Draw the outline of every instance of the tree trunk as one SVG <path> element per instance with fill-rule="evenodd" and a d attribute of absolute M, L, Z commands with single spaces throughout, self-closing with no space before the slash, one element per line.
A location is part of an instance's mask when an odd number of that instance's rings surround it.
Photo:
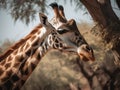
<path fill-rule="evenodd" d="M 97 33 L 105 42 L 105 43 L 110 45 L 112 47 L 108 47 L 111 49 L 116 60 L 114 61 L 117 61 L 118 64 L 120 64 L 120 21 L 119 19 L 114 12 L 112 8 L 110 0 L 80 0 L 80 2 L 82 2 L 87 9 L 90 14 L 95 22 L 97 23 L 96 27 L 92 30 L 92 32 Z M 96 28 L 97 26 L 97 30 Z M 99 26 L 99 30 L 98 28 Z"/>
<path fill-rule="evenodd" d="M 116 0 L 116 3 L 119 9 L 120 9 L 120 0 Z"/>
<path fill-rule="evenodd" d="M 101 25 L 103 26 L 101 27 L 106 27 L 110 24 L 112 23 L 110 22 L 119 22 L 119 20 L 115 13 L 114 12 L 111 6 L 111 4 L 110 0 L 80 0 L 85 6 L 92 17 L 94 21 L 100 24 Z"/>

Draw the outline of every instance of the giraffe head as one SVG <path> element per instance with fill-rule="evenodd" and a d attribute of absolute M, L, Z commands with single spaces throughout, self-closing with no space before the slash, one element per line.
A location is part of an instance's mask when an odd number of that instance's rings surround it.
<path fill-rule="evenodd" d="M 58 29 L 58 33 L 62 34 L 62 38 L 63 36 L 66 41 L 65 42 L 69 45 L 73 47 L 74 48 L 68 50 L 73 50 L 74 52 L 78 52 L 77 53 L 80 57 L 81 60 L 88 61 L 94 61 L 95 59 L 93 51 L 93 49 L 89 46 L 84 38 L 79 31 L 75 21 L 76 20 L 72 19 L 70 20 L 66 23 L 62 24 Z"/>
<path fill-rule="evenodd" d="M 93 50 L 90 46 L 89 48 L 89 45 L 85 44 L 82 44 L 79 48 L 78 46 L 77 52 L 80 57 L 81 60 L 86 61 L 95 61 L 94 52 L 93 54 Z"/>
<path fill-rule="evenodd" d="M 68 52 L 73 52 L 79 55 L 81 60 L 88 61 L 93 61 L 95 60 L 92 48 L 88 45 L 82 36 L 80 36 L 81 34 L 77 36 L 78 35 L 73 35 L 76 33 L 73 33 L 69 35 L 69 33 L 73 31 L 73 32 L 77 32 L 78 34 L 77 29 L 77 27 L 74 20 L 72 20 L 68 21 L 65 25 L 64 23 L 63 26 L 62 26 L 58 29 L 62 29 L 61 32 L 58 31 L 54 28 L 53 27 L 47 20 L 47 16 L 43 15 L 45 14 L 40 14 L 41 24 L 48 30 L 49 29 L 51 29 L 54 33 L 50 35 L 50 37 L 54 37 L 55 38 L 51 39 L 54 43 L 53 47 L 54 45 L 55 49 L 60 49 L 61 51 Z M 75 44 L 79 41 L 81 44 L 77 45 Z M 75 37 L 79 39 L 77 40 L 78 39 L 73 40 L 71 40 Z M 49 26 L 49 28 L 47 29 L 47 26 Z M 62 46 L 60 45 L 61 43 L 62 45 Z M 62 34 L 62 38 L 61 36 Z M 63 35 L 64 34 L 66 35 Z"/>

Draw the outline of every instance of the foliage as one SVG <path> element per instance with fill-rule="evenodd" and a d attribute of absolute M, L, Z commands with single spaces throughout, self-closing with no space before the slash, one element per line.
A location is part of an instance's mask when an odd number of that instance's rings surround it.
<path fill-rule="evenodd" d="M 9 11 L 11 15 L 14 20 L 15 21 L 20 20 L 26 23 L 27 24 L 31 21 L 35 19 L 35 14 L 38 12 L 45 12 L 46 11 L 45 6 L 46 8 L 46 0 L 33 0 L 35 1 L 29 0 L 0 0 L 0 8 L 3 9 L 7 9 L 7 11 Z"/>
<path fill-rule="evenodd" d="M 48 12 L 46 11 L 47 7 L 47 4 L 46 6 L 47 0 L 0 0 L 0 9 L 3 9 L 8 11 L 11 15 L 14 21 L 20 20 L 26 23 L 26 24 L 30 24 L 28 23 L 36 18 L 35 17 L 36 13 L 41 12 Z M 70 2 L 72 6 L 73 5 L 76 6 L 75 11 L 82 10 L 84 11 L 84 14 L 88 14 L 87 8 L 86 10 L 84 6 L 80 1 L 81 0 L 71 0 L 67 1 L 69 0 L 64 0 L 65 3 Z M 119 0 L 116 0 L 116 2 L 118 5 L 119 6 L 120 6 L 119 4 Z M 53 0 L 58 2 L 60 0 Z"/>
<path fill-rule="evenodd" d="M 86 8 L 84 6 L 80 1 L 81 0 L 72 0 L 68 1 L 72 4 L 71 5 L 77 6 L 75 8 L 75 11 L 83 10 L 84 12 L 84 14 L 88 14 L 88 12 Z M 65 3 L 69 2 L 67 1 L 69 0 L 64 0 Z"/>
<path fill-rule="evenodd" d="M 41 12 L 47 12 L 47 3 L 46 5 L 47 1 L 48 0 L 33 0 L 35 1 L 29 0 L 0 0 L 0 9 L 3 9 L 10 13 L 14 21 L 20 20 L 28 25 L 29 23 L 35 19 L 35 17 L 36 13 Z M 79 9 L 79 8 L 85 11 L 85 15 L 87 13 L 85 8 L 79 0 L 70 0 L 71 4 L 71 5 L 75 5 L 76 6 L 75 11 L 78 11 Z M 66 3 L 69 1 L 65 0 L 63 1 Z M 55 0 L 55 1 L 59 2 L 59 0 Z"/>

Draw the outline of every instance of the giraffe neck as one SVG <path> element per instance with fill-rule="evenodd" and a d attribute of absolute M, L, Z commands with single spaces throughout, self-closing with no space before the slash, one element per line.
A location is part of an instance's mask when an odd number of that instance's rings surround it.
<path fill-rule="evenodd" d="M 23 78 L 19 78 L 20 84 L 18 82 L 18 86 L 16 87 L 21 88 L 24 84 L 25 82 L 31 74 L 38 64 L 42 58 L 51 48 L 51 47 L 47 45 L 47 43 L 42 42 L 38 44 L 40 44 L 40 45 L 37 49 L 37 47 L 32 49 L 30 52 L 28 49 L 29 55 L 28 53 L 28 58 L 26 58 L 26 59 L 21 65 L 19 68 L 19 73 L 21 73 L 21 77 Z M 38 42 L 39 42 L 39 40 L 35 41 Z"/>
<path fill-rule="evenodd" d="M 34 35 L 28 40 L 27 40 L 26 44 L 24 44 L 19 48 L 13 52 L 13 53 L 0 63 L 0 90 L 4 89 L 8 89 L 17 90 L 21 88 L 27 79 L 33 71 L 41 59 L 49 49 L 53 48 L 56 49 L 61 50 L 65 47 L 67 47 L 65 43 L 60 39 L 58 34 L 56 30 L 53 30 L 49 32 L 45 30 L 42 28 L 43 33 L 42 31 L 39 35 Z"/>
<path fill-rule="evenodd" d="M 40 24 L 34 28 L 27 36 L 23 38 L 12 46 L 4 53 L 0 55 L 0 61 L 4 60 L 4 59 L 10 55 L 14 50 L 18 48 L 23 44 L 33 35 L 38 33 L 39 32 L 41 31 L 38 29 L 42 27 L 43 26 Z"/>
<path fill-rule="evenodd" d="M 5 59 L 0 62 L 0 90 L 9 89 L 18 89 L 16 90 L 20 89 L 29 76 L 36 66 L 38 64 L 35 62 L 39 62 L 42 57 L 47 50 L 49 49 L 47 45 L 46 44 L 48 43 L 43 43 L 45 37 L 49 35 L 52 32 L 47 29 L 47 32 L 45 28 L 41 28 L 39 29 L 43 29 L 39 31 L 42 31 L 38 33 L 38 35 L 34 34 L 36 35 L 30 36 L 32 37 L 28 39 L 25 44 L 24 44 L 20 47 L 17 49 L 10 55 Z"/>

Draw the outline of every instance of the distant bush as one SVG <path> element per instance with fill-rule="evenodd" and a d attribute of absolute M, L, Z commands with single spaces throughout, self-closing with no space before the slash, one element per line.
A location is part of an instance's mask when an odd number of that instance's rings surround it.
<path fill-rule="evenodd" d="M 9 47 L 13 45 L 15 41 L 13 40 L 6 39 L 1 45 L 0 48 L 0 54 L 1 54 L 6 51 Z"/>

